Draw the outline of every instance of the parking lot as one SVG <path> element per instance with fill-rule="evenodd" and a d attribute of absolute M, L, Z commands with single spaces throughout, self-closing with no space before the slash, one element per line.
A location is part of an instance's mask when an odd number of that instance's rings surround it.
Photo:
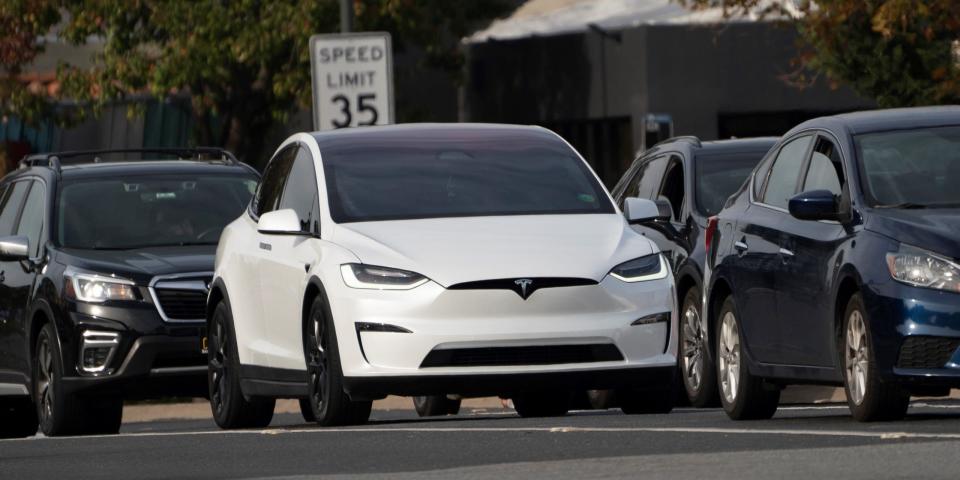
<path fill-rule="evenodd" d="M 278 414 L 268 430 L 219 431 L 211 420 L 163 421 L 125 424 L 119 436 L 51 438 L 0 441 L 0 468 L 4 478 L 61 478 L 66 471 L 75 478 L 117 478 L 202 477 L 249 478 L 354 475 L 372 478 L 594 478 L 617 477 L 656 478 L 954 478 L 960 463 L 960 402 L 914 402 L 904 422 L 861 424 L 853 421 L 845 404 L 783 406 L 771 421 L 731 422 L 720 409 L 678 409 L 669 415 L 627 416 L 615 411 L 577 411 L 563 418 L 523 419 L 508 409 L 465 409 L 458 417 L 424 420 L 407 410 L 375 411 L 366 427 L 324 428 L 304 424 L 297 414 Z"/>

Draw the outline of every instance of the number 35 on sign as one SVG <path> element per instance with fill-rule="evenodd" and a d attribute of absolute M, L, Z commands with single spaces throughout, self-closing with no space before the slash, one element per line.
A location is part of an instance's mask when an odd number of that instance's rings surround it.
<path fill-rule="evenodd" d="M 388 32 L 364 32 L 343 34 L 315 35 L 310 38 L 310 49 L 313 101 L 314 128 L 318 130 L 328 130 L 348 127 L 393 124 L 393 71 L 391 38 Z"/>

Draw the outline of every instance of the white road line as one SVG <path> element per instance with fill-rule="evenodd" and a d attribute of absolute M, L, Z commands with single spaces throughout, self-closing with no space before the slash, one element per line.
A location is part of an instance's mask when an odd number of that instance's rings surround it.
<path fill-rule="evenodd" d="M 78 437 L 55 437 L 48 440 L 87 440 L 95 438 L 117 439 L 180 436 L 221 435 L 281 435 L 311 433 L 461 433 L 467 432 L 486 433 L 626 433 L 686 433 L 740 435 L 773 435 L 871 438 L 885 440 L 911 439 L 960 440 L 960 433 L 924 433 L 863 431 L 776 429 L 712 428 L 658 427 L 580 427 L 561 426 L 557 427 L 483 427 L 463 428 L 441 427 L 376 427 L 277 429 L 255 430 L 181 432 L 142 432 L 117 435 L 105 435 Z M 0 442 L 35 441 L 36 438 L 3 440 Z"/>

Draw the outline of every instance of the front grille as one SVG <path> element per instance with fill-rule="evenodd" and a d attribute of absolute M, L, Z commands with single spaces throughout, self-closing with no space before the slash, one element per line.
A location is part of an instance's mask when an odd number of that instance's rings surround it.
<path fill-rule="evenodd" d="M 157 299 L 163 312 L 169 319 L 176 320 L 193 320 L 204 319 L 206 315 L 206 302 L 207 294 L 205 291 L 191 290 L 184 290 L 162 289 L 159 288 L 155 290 Z"/>
<path fill-rule="evenodd" d="M 611 344 L 595 344 L 593 345 L 561 345 L 539 346 L 495 347 L 451 349 L 436 349 L 430 352 L 421 364 L 421 368 L 436 367 L 495 366 L 542 365 L 617 361 L 623 360 L 623 356 L 617 347 Z"/>
<path fill-rule="evenodd" d="M 920 336 L 906 338 L 901 348 L 898 363 L 898 368 L 933 369 L 944 368 L 946 364 L 960 345 L 960 338 L 952 338 Z"/>

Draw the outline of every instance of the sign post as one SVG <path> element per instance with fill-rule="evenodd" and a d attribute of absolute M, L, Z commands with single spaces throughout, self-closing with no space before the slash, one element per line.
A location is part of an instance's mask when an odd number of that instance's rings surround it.
<path fill-rule="evenodd" d="M 391 36 L 386 32 L 364 32 L 344 34 L 314 35 L 310 37 L 310 48 L 314 128 L 319 131 L 358 126 L 383 125 L 393 123 L 393 73 Z"/>

